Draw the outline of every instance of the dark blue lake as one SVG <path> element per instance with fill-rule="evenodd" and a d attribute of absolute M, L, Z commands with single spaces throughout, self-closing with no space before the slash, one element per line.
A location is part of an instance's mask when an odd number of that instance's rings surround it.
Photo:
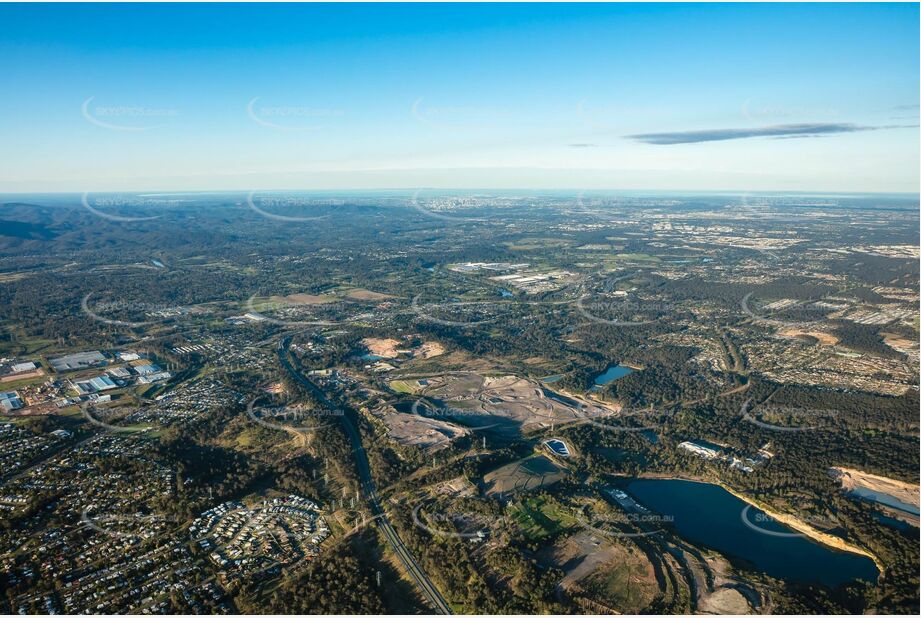
<path fill-rule="evenodd" d="M 761 511 L 748 505 L 717 485 L 679 480 L 639 479 L 631 482 L 626 488 L 639 502 L 662 515 L 672 515 L 674 528 L 679 535 L 691 542 L 712 548 L 750 568 L 764 572 L 774 577 L 795 581 L 820 583 L 833 588 L 841 584 L 858 579 L 875 582 L 880 574 L 873 561 L 866 557 L 832 549 L 814 542 L 775 522 Z"/>
<path fill-rule="evenodd" d="M 606 369 L 606 371 L 596 377 L 594 380 L 595 386 L 603 386 L 617 379 L 625 376 L 633 372 L 634 370 L 628 367 L 617 365 L 612 365 Z"/>

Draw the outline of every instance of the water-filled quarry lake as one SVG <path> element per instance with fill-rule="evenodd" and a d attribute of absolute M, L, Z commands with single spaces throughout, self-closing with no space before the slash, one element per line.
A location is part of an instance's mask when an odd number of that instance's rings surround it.
<path fill-rule="evenodd" d="M 875 502 L 897 509 L 910 514 L 919 515 L 919 506 L 906 503 L 901 501 L 897 498 L 886 493 L 877 491 L 863 487 L 855 487 L 849 492 L 853 495 L 868 501 Z"/>
<path fill-rule="evenodd" d="M 619 378 L 626 376 L 634 371 L 632 368 L 620 365 L 612 365 L 594 379 L 594 384 L 597 386 L 603 386 Z"/>
<path fill-rule="evenodd" d="M 774 521 L 762 511 L 749 505 L 717 485 L 683 480 L 663 479 L 635 479 L 626 488 L 641 504 L 662 515 L 672 516 L 674 528 L 678 535 L 693 543 L 708 547 L 738 561 L 743 565 L 775 577 L 792 581 L 820 583 L 832 588 L 857 579 L 875 582 L 880 572 L 869 557 L 836 550 L 813 541 Z"/>

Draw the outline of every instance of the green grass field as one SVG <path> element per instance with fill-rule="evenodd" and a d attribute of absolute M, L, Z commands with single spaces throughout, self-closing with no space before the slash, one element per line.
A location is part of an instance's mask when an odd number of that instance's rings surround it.
<path fill-rule="evenodd" d="M 418 382 L 414 380 L 413 381 L 395 380 L 389 383 L 389 385 L 392 390 L 399 393 L 412 394 L 416 393 L 419 389 Z"/>
<path fill-rule="evenodd" d="M 651 261 L 656 262 L 661 261 L 659 257 L 643 253 L 624 253 L 613 256 L 614 259 L 624 261 Z"/>
<path fill-rule="evenodd" d="M 517 241 L 503 243 L 511 250 L 536 250 L 545 248 L 549 248 L 565 246 L 571 244 L 569 240 L 554 238 L 524 238 Z"/>
<path fill-rule="evenodd" d="M 509 507 L 509 513 L 514 523 L 529 541 L 539 540 L 555 534 L 574 525 L 576 521 L 566 508 L 555 501 L 542 498 L 535 497 L 526 499 L 522 504 Z"/>

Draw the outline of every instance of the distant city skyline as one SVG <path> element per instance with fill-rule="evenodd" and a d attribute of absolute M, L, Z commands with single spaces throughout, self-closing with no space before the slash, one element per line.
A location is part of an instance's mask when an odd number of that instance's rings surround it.
<path fill-rule="evenodd" d="M 302 5 L 0 5 L 0 64 L 6 84 L 0 107 L 0 192 L 112 191 L 341 190 L 428 188 L 871 193 L 918 193 L 921 158 L 918 123 L 919 62 L 918 3 L 777 5 L 710 4 Z"/>

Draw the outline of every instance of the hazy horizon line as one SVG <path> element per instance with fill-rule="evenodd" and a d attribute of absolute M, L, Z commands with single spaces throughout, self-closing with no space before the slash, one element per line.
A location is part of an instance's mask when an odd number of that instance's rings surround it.
<path fill-rule="evenodd" d="M 883 196 L 921 198 L 921 189 L 917 192 L 889 191 L 767 190 L 719 189 L 692 189 L 612 188 L 590 189 L 557 188 L 501 187 L 416 187 L 382 188 L 332 187 L 330 188 L 281 188 L 189 189 L 152 188 L 90 191 L 78 190 L 60 190 L 0 191 L 0 196 L 43 195 L 65 196 L 69 195 L 100 194 L 202 195 L 265 193 L 393 193 L 411 195 L 415 192 L 450 192 L 454 193 L 501 192 L 523 192 L 539 194 L 569 193 L 573 195 L 597 193 L 640 193 L 651 194 L 733 196 L 737 195 L 760 196 L 782 195 L 790 197 L 801 196 L 819 197 L 823 196 L 850 197 Z"/>

